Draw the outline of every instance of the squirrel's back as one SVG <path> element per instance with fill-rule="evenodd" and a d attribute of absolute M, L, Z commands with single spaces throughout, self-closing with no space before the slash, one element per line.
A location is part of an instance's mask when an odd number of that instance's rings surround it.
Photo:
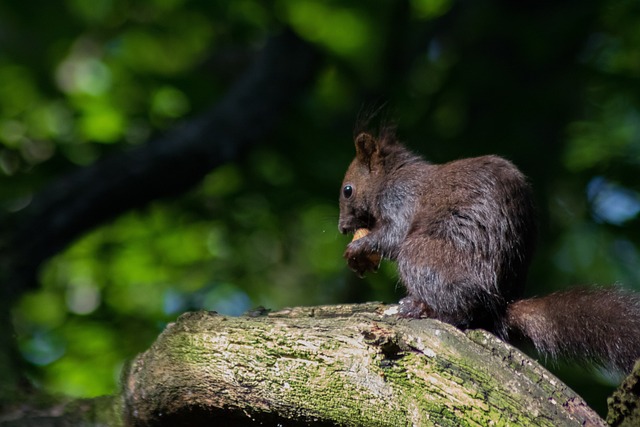
<path fill-rule="evenodd" d="M 506 335 L 503 320 L 508 302 L 520 298 L 523 292 L 528 268 L 534 247 L 536 227 L 533 199 L 530 187 L 524 175 L 508 160 L 494 155 L 458 160 L 440 165 L 432 165 L 430 172 L 422 183 L 412 223 L 402 245 L 397 259 L 401 278 L 407 288 L 409 296 L 424 303 L 432 309 L 432 316 L 463 328 L 480 327 L 492 330 L 502 336 Z"/>

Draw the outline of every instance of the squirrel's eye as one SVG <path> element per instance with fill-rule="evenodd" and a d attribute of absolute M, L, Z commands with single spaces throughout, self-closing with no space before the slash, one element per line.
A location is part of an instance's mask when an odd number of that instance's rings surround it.
<path fill-rule="evenodd" d="M 346 185 L 343 189 L 343 193 L 344 197 L 348 199 L 349 198 L 352 196 L 353 192 L 353 187 L 350 185 Z"/>

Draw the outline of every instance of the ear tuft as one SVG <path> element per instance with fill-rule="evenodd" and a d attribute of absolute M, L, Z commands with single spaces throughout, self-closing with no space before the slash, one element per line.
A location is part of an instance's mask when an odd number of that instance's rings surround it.
<path fill-rule="evenodd" d="M 377 144 L 381 147 L 386 146 L 392 146 L 397 144 L 398 142 L 396 125 L 392 123 L 387 122 L 380 125 L 380 129 L 378 133 L 378 137 L 379 143 Z"/>

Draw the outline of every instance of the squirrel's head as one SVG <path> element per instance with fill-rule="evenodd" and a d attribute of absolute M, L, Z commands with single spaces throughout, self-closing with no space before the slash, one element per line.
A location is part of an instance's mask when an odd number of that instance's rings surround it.
<path fill-rule="evenodd" d="M 396 143 L 395 134 L 391 128 L 383 131 L 376 137 L 367 132 L 361 132 L 354 137 L 356 155 L 346 172 L 342 185 L 340 196 L 340 206 L 339 231 L 344 234 L 353 232 L 359 228 L 366 228 L 370 229 L 375 225 L 377 200 L 381 185 L 384 181 L 387 169 L 388 157 Z"/>

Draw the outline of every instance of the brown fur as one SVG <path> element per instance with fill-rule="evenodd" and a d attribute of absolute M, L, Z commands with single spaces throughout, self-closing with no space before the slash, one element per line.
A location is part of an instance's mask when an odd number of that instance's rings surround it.
<path fill-rule="evenodd" d="M 433 317 L 463 328 L 481 327 L 492 331 L 507 340 L 510 334 L 528 337 L 540 351 L 548 354 L 590 358 L 626 370 L 640 353 L 640 304 L 637 297 L 617 290 L 576 290 L 535 299 L 521 300 L 527 272 L 534 248 L 536 225 L 531 190 L 526 178 L 511 162 L 494 155 L 460 160 L 440 165 L 430 164 L 412 153 L 398 142 L 392 128 L 383 128 L 377 137 L 363 130 L 355 135 L 356 156 L 345 174 L 340 202 L 339 230 L 344 233 L 352 233 L 360 227 L 372 230 L 368 235 L 349 244 L 344 255 L 351 267 L 361 275 L 375 267 L 367 259 L 374 252 L 397 262 L 401 280 L 407 291 L 407 297 L 401 301 L 401 314 L 408 317 Z"/>
<path fill-rule="evenodd" d="M 530 339 L 540 353 L 555 357 L 562 356 L 577 359 L 588 359 L 604 365 L 624 371 L 630 371 L 635 361 L 640 355 L 640 298 L 636 294 L 616 288 L 576 288 L 542 297 L 518 301 L 508 307 L 507 321 L 513 332 Z"/>

